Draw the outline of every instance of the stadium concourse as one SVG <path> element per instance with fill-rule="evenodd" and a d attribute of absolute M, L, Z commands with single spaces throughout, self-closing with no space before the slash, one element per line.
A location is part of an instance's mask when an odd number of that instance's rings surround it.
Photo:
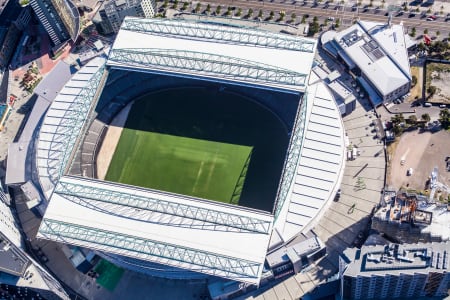
<path fill-rule="evenodd" d="M 298 234 L 308 231 L 316 224 L 334 197 L 342 178 L 345 147 L 344 131 L 339 111 L 331 95 L 321 81 L 308 86 L 316 45 L 315 40 L 262 31 L 257 29 L 181 20 L 126 18 L 107 57 L 95 58 L 73 75 L 58 94 L 47 112 L 40 129 L 36 158 L 40 185 L 47 199 L 45 213 L 37 237 L 95 250 L 100 255 L 118 265 L 154 275 L 152 266 L 167 266 L 163 276 L 182 278 L 210 275 L 257 285 L 261 280 L 267 253 L 296 238 Z M 114 116 L 136 97 L 152 90 L 160 90 L 192 82 L 209 86 L 213 85 L 241 92 L 250 91 L 259 97 L 262 104 L 280 115 L 280 119 L 292 124 L 288 149 L 272 213 L 183 195 L 100 180 L 96 179 L 95 159 L 105 131 Z M 283 106 L 282 99 L 296 99 L 295 106 Z"/>

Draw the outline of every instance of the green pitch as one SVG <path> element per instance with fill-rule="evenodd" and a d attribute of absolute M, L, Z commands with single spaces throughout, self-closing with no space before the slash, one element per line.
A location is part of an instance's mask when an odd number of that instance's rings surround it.
<path fill-rule="evenodd" d="M 96 281 L 97 283 L 110 291 L 113 291 L 123 275 L 124 269 L 120 268 L 109 262 L 103 259 L 95 266 L 95 273 L 96 271 L 99 275 Z"/>
<path fill-rule="evenodd" d="M 238 204 L 251 154 L 253 147 L 183 137 L 133 129 L 124 128 L 106 176 L 106 180 L 198 197 L 227 203 Z"/>

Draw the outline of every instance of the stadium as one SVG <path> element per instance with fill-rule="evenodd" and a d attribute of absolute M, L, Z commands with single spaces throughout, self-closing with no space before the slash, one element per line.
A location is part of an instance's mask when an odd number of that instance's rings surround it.
<path fill-rule="evenodd" d="M 39 181 L 49 203 L 36 237 L 92 249 L 117 265 L 142 272 L 174 278 L 190 278 L 216 276 L 252 284 L 259 284 L 268 250 L 293 240 L 300 232 L 311 229 L 334 196 L 341 180 L 344 161 L 344 134 L 341 117 L 332 96 L 323 83 L 311 74 L 316 47 L 316 40 L 263 31 L 259 29 L 196 21 L 126 18 L 107 57 L 95 58 L 77 72 L 58 94 L 47 112 L 40 129 L 36 152 Z"/>

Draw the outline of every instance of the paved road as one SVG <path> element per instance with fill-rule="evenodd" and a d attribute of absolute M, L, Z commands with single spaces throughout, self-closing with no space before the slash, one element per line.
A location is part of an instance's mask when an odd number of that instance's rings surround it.
<path fill-rule="evenodd" d="M 205 10 L 208 2 L 211 6 L 210 14 L 214 13 L 218 4 L 222 7 L 220 15 L 225 15 L 228 7 L 234 8 L 231 16 L 235 16 L 238 9 L 242 9 L 241 17 L 247 15 L 248 9 L 253 9 L 252 19 L 257 18 L 260 9 L 263 10 L 263 20 L 267 20 L 271 11 L 275 12 L 272 21 L 278 20 L 280 11 L 285 12 L 284 21 L 290 22 L 292 13 L 296 13 L 296 20 L 292 24 L 298 24 L 304 14 L 311 16 L 307 21 L 311 21 L 313 16 L 317 16 L 322 23 L 329 18 L 339 18 L 343 26 L 350 26 L 355 20 L 359 19 L 369 21 L 386 22 L 386 9 L 372 7 L 362 8 L 365 6 L 352 8 L 353 4 L 349 3 L 342 5 L 337 2 L 333 3 L 316 3 L 309 1 L 289 1 L 281 2 L 234 0 L 215 0 L 214 2 L 202 1 L 202 6 L 201 13 Z M 417 35 L 422 34 L 422 30 L 426 28 L 433 37 L 437 31 L 440 31 L 441 37 L 447 37 L 450 30 L 450 21 L 447 21 L 445 16 L 440 15 L 436 21 L 426 21 L 426 15 L 421 16 L 418 12 L 413 18 L 408 11 L 402 15 L 398 15 L 393 18 L 395 23 L 403 22 L 406 30 L 416 26 Z M 196 2 L 192 4 L 191 10 L 195 8 Z M 422 7 L 422 12 L 426 9 Z"/>

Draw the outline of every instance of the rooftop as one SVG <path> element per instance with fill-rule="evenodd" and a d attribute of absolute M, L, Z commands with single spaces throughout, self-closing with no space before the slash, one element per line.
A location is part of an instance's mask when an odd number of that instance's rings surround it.
<path fill-rule="evenodd" d="M 188 76 L 199 77 L 207 79 L 212 77 L 238 84 L 248 84 L 295 91 L 304 91 L 312 64 L 316 45 L 314 40 L 237 26 L 228 26 L 211 22 L 195 22 L 184 20 L 150 19 L 142 19 L 127 17 L 123 23 L 111 50 L 107 65 L 119 68 L 146 70 L 155 73 L 159 72 L 170 73 L 177 76 Z"/>
<path fill-rule="evenodd" d="M 367 276 L 390 274 L 399 274 L 416 273 L 421 271 L 426 272 L 432 271 L 437 272 L 448 272 L 450 267 L 449 252 L 449 243 L 419 243 L 417 244 L 404 244 L 400 245 L 396 244 L 373 246 L 364 246 L 360 249 L 354 248 L 349 248 L 344 251 L 344 255 L 349 259 L 350 263 L 345 271 L 344 275 L 354 276 L 367 274 Z"/>
<path fill-rule="evenodd" d="M 19 277 L 22 276 L 29 265 L 31 263 L 27 256 L 8 240 L 7 237 L 0 232 L 0 271 Z"/>
<path fill-rule="evenodd" d="M 393 25 L 390 27 L 384 24 L 369 22 L 358 21 L 355 25 L 336 34 L 334 39 L 344 51 L 357 65 L 382 94 L 386 95 L 407 83 L 410 79 L 409 61 L 408 59 L 404 34 L 402 25 Z"/>
<path fill-rule="evenodd" d="M 414 194 L 410 194 L 403 191 L 395 192 L 389 191 L 383 195 L 383 206 L 375 213 L 374 217 L 380 220 L 395 223 L 412 223 L 417 226 L 420 226 L 422 232 L 432 234 L 430 236 L 439 237 L 443 240 L 450 240 L 450 213 L 445 205 L 440 205 L 436 203 L 429 203 L 427 197 Z"/>

